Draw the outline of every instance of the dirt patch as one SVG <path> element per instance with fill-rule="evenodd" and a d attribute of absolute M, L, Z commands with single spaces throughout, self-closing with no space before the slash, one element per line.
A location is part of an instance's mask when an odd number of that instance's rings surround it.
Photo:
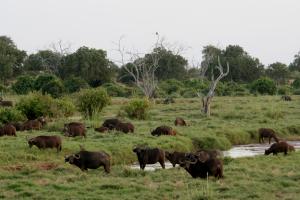
<path fill-rule="evenodd" d="M 9 171 L 20 171 L 23 167 L 24 169 L 24 165 L 13 165 L 9 166 L 4 166 L 3 169 Z"/>
<path fill-rule="evenodd" d="M 54 169 L 58 167 L 58 164 L 54 163 L 40 163 L 35 166 L 35 167 L 42 170 L 49 170 Z"/>
<path fill-rule="evenodd" d="M 3 166 L 2 169 L 9 171 L 19 171 L 25 168 L 35 169 L 44 170 L 49 170 L 54 169 L 58 167 L 58 164 L 56 163 L 36 163 L 38 164 L 29 165 L 25 166 L 27 165 L 17 165 Z"/>

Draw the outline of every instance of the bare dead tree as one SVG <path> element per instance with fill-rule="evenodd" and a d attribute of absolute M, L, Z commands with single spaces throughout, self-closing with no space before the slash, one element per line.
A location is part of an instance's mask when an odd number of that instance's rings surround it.
<path fill-rule="evenodd" d="M 50 49 L 56 53 L 62 56 L 68 55 L 70 53 L 71 49 L 71 43 L 67 42 L 63 42 L 62 40 L 57 41 L 59 42 L 54 43 L 54 42 L 50 44 Z"/>
<path fill-rule="evenodd" d="M 154 93 L 157 87 L 157 80 L 155 76 L 155 73 L 158 67 L 159 67 L 158 62 L 161 56 L 156 53 L 152 53 L 148 54 L 147 55 L 150 60 L 146 61 L 145 57 L 142 57 L 142 54 L 138 53 L 139 52 L 126 51 L 124 47 L 121 44 L 123 37 L 121 37 L 118 43 L 118 48 L 117 50 L 122 58 L 119 62 L 133 79 L 135 84 L 143 93 L 147 98 L 152 98 L 154 97 Z M 159 40 L 159 35 L 160 34 L 156 33 L 157 38 L 156 42 L 154 46 L 154 49 L 158 48 L 163 47 L 162 43 L 163 42 Z M 126 64 L 130 63 L 130 67 Z"/>
<path fill-rule="evenodd" d="M 214 96 L 214 93 L 218 83 L 222 78 L 226 77 L 229 73 L 229 64 L 227 61 L 227 69 L 225 73 L 224 74 L 223 67 L 221 64 L 219 56 L 218 58 L 218 64 L 216 67 L 219 71 L 220 74 L 219 75 L 217 79 L 214 79 L 214 76 L 212 72 L 211 82 L 208 94 L 204 97 L 202 99 L 202 112 L 206 114 L 209 118 L 211 112 L 210 107 L 212 100 Z"/>

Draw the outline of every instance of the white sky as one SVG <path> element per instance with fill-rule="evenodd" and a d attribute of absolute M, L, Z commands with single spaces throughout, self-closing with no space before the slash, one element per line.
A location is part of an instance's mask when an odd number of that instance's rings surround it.
<path fill-rule="evenodd" d="M 113 42 L 117 42 L 121 35 L 125 35 L 126 47 L 147 51 L 155 42 L 155 32 L 166 38 L 168 42 L 177 43 L 188 47 L 184 54 L 190 61 L 201 59 L 201 50 L 203 46 L 210 44 L 216 45 L 222 48 L 230 44 L 237 44 L 241 46 L 251 55 L 259 58 L 265 65 L 278 61 L 288 64 L 293 60 L 293 56 L 300 50 L 300 0 L 295 0 L 0 0 L 0 35 L 8 35 L 14 40 L 18 47 L 31 53 L 48 47 L 50 43 L 60 40 L 71 43 L 73 51 L 82 45 L 107 50 L 109 57 L 113 60 L 118 59 Z"/>

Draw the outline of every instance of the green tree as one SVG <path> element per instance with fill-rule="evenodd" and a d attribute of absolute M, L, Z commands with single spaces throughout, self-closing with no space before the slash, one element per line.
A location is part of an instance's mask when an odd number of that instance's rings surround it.
<path fill-rule="evenodd" d="M 274 95 L 276 92 L 276 86 L 273 80 L 268 78 L 261 78 L 254 81 L 251 86 L 251 92 L 254 93 L 265 94 Z"/>
<path fill-rule="evenodd" d="M 34 89 L 34 85 L 35 79 L 33 77 L 26 75 L 22 76 L 20 76 L 18 77 L 16 82 L 12 85 L 12 89 L 18 94 L 28 94 L 28 93 L 33 91 Z"/>
<path fill-rule="evenodd" d="M 41 74 L 43 75 L 39 75 L 36 79 L 34 83 L 35 90 L 41 90 L 44 86 L 50 82 L 55 80 L 58 79 L 55 75 L 49 74 Z"/>
<path fill-rule="evenodd" d="M 64 86 L 67 92 L 70 93 L 78 92 L 81 89 L 87 88 L 89 87 L 87 82 L 83 79 L 79 77 L 71 76 L 71 77 L 65 80 L 64 81 Z"/>
<path fill-rule="evenodd" d="M 41 50 L 34 54 L 29 55 L 27 59 L 25 60 L 24 65 L 24 69 L 30 71 L 44 71 L 50 73 L 58 73 L 58 69 L 61 65 L 61 62 L 62 56 L 59 54 L 50 50 Z"/>
<path fill-rule="evenodd" d="M 5 82 L 8 79 L 21 72 L 22 65 L 25 57 L 26 57 L 26 52 L 24 51 L 19 50 L 14 43 L 9 37 L 5 36 L 0 36 L 0 77 L 1 81 Z"/>
<path fill-rule="evenodd" d="M 270 64 L 267 69 L 266 71 L 266 75 L 271 78 L 275 80 L 277 84 L 283 84 L 285 83 L 287 78 L 288 78 L 289 72 L 287 65 L 279 62 L 275 62 L 277 63 Z"/>
<path fill-rule="evenodd" d="M 299 71 L 300 73 L 300 52 L 297 52 L 299 53 L 294 56 L 294 61 L 291 63 L 290 63 L 289 67 L 290 71 Z"/>
<path fill-rule="evenodd" d="M 112 66 L 108 59 L 105 51 L 104 50 L 85 47 L 81 47 L 74 53 L 66 56 L 64 60 L 64 65 L 60 67 L 59 74 L 64 79 L 72 75 L 77 77 L 81 77 L 91 85 L 91 86 L 96 87 L 106 82 L 110 82 L 114 75 L 113 71 L 110 67 Z"/>

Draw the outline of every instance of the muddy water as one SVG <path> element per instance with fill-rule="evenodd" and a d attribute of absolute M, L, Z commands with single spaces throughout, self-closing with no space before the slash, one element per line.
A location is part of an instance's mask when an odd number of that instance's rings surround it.
<path fill-rule="evenodd" d="M 227 151 L 223 151 L 224 156 L 227 157 L 237 158 L 242 157 L 250 157 L 264 154 L 265 149 L 269 148 L 271 146 L 267 143 L 263 144 L 254 144 L 240 145 L 232 146 L 234 147 Z M 146 165 L 145 170 L 148 171 L 154 171 L 157 169 L 161 169 L 161 167 L 159 163 L 156 163 L 156 164 Z M 288 141 L 289 144 L 294 146 L 296 150 L 300 150 L 300 141 Z M 140 169 L 139 165 L 138 163 L 135 163 L 129 167 L 132 169 Z M 168 169 L 172 168 L 173 167 L 171 163 L 167 161 L 165 164 L 165 168 Z M 178 165 L 175 166 L 178 167 Z"/>

